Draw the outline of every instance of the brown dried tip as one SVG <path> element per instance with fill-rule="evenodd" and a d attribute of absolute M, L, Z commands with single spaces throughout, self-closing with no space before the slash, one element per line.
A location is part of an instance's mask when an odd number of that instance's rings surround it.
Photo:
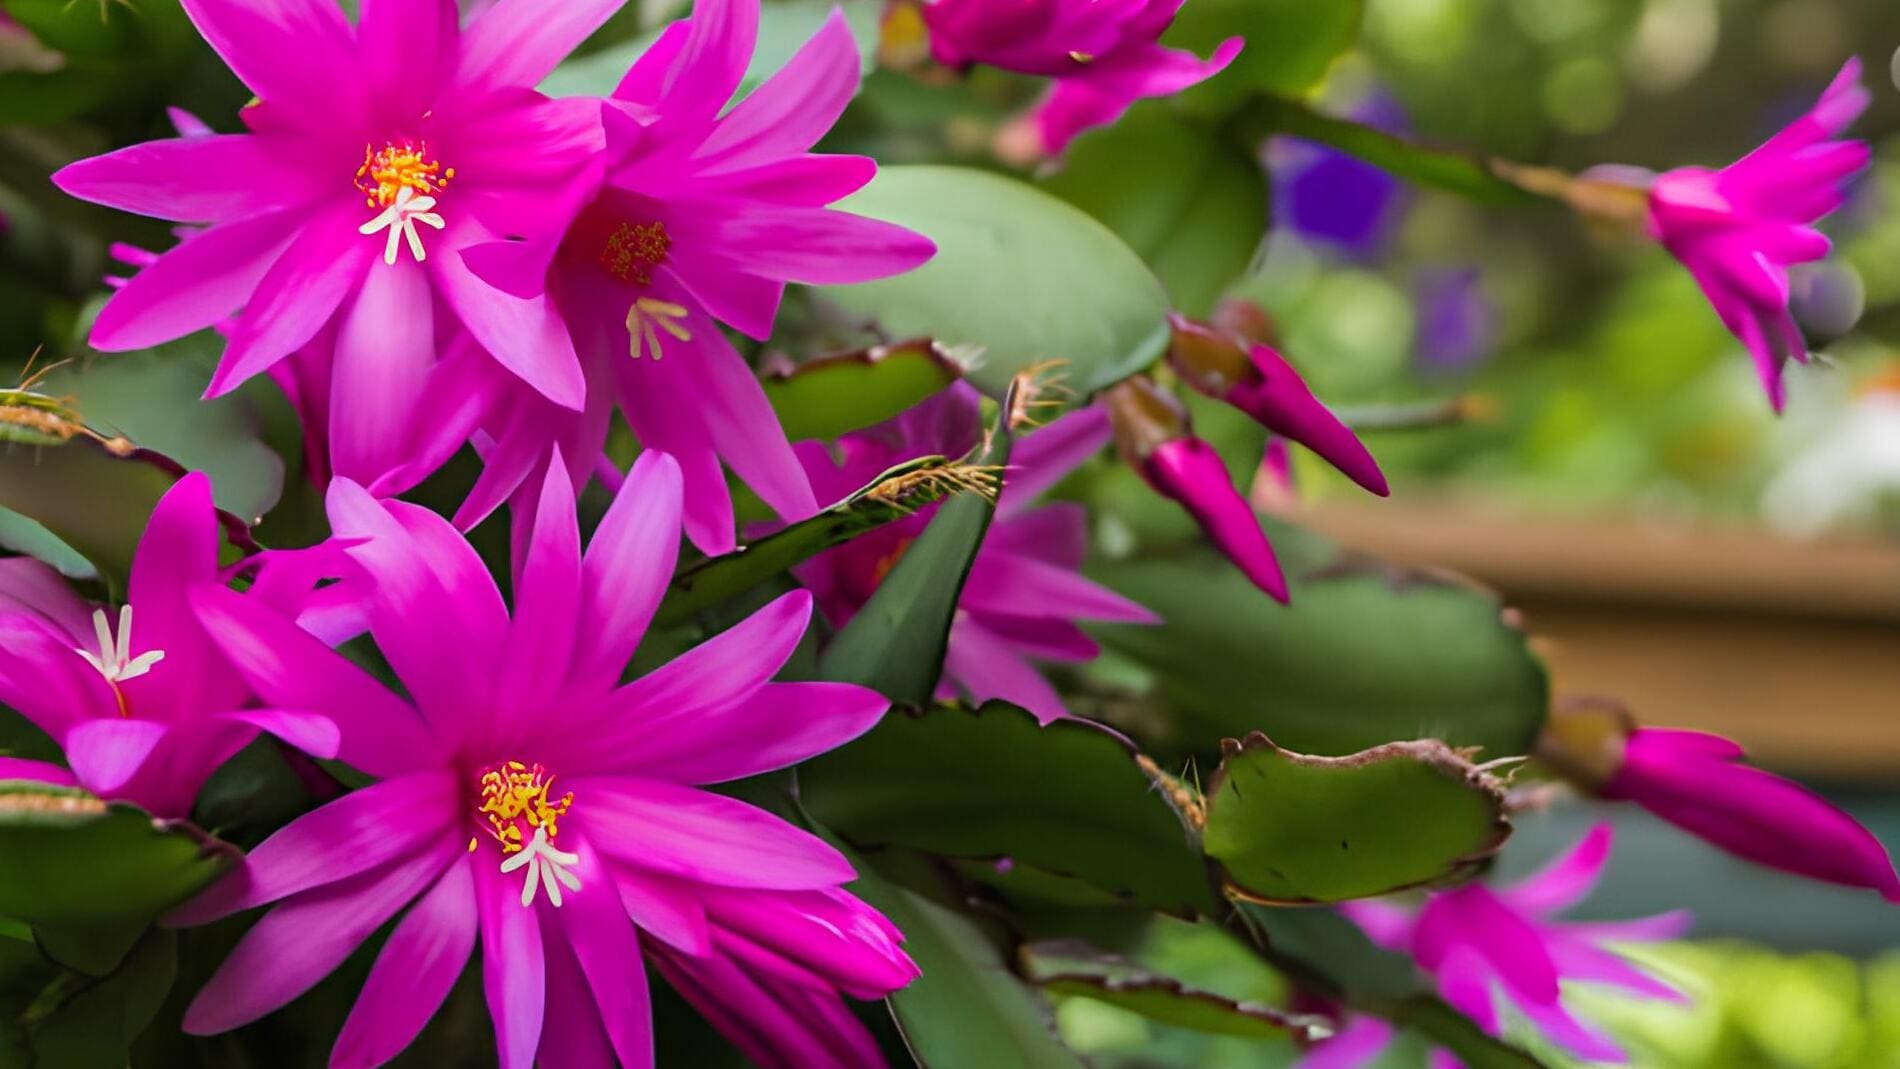
<path fill-rule="evenodd" d="M 1534 755 L 1541 763 L 1583 791 L 1596 793 L 1611 781 L 1622 767 L 1627 740 L 1637 725 L 1626 707 L 1614 699 L 1592 696 L 1574 696 L 1560 699 L 1552 710 L 1537 741 Z"/>
<path fill-rule="evenodd" d="M 1145 375 L 1136 375 L 1110 388 L 1104 395 L 1116 445 L 1125 462 L 1138 471 L 1153 452 L 1167 442 L 1190 436 L 1192 432 L 1191 420 L 1186 410 L 1176 398 Z"/>
<path fill-rule="evenodd" d="M 1007 424 L 1013 432 L 1040 426 L 1046 421 L 1047 415 L 1062 410 L 1076 395 L 1064 382 L 1068 360 L 1052 359 L 1030 365 L 1017 373 L 1008 396 L 1012 399 Z"/>

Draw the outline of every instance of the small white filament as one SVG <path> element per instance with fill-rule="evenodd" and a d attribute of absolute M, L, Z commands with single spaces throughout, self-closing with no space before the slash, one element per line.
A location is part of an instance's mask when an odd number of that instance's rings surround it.
<path fill-rule="evenodd" d="M 146 674 L 166 656 L 162 650 L 151 650 L 134 658 L 130 657 L 133 608 L 129 603 L 121 608 L 116 644 L 105 609 L 96 609 L 92 617 L 100 652 L 96 655 L 84 649 L 74 648 L 76 652 L 96 668 L 109 683 L 115 684 Z"/>
<path fill-rule="evenodd" d="M 414 188 L 405 186 L 398 192 L 395 202 L 373 219 L 359 228 L 362 235 L 373 235 L 385 229 L 389 230 L 384 256 L 385 264 L 394 266 L 398 257 L 399 247 L 405 241 L 416 262 L 420 263 L 426 261 L 426 254 L 416 227 L 418 222 L 438 230 L 445 229 L 445 221 L 441 215 L 430 210 L 438 203 L 434 196 L 418 195 Z"/>
<path fill-rule="evenodd" d="M 572 891 L 580 890 L 580 881 L 569 869 L 579 863 L 578 855 L 555 848 L 548 841 L 545 828 L 537 826 L 534 836 L 523 849 L 502 861 L 500 871 L 505 874 L 527 867 L 526 877 L 520 902 L 524 908 L 532 906 L 538 888 L 544 886 L 551 904 L 558 909 L 563 903 L 561 885 Z"/>

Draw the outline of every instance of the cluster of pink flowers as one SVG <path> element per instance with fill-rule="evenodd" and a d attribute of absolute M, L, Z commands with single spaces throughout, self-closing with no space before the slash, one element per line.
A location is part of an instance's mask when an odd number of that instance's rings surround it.
<path fill-rule="evenodd" d="M 924 236 L 832 207 L 874 177 L 872 159 L 812 153 L 857 91 L 861 59 L 841 14 L 735 105 L 759 32 L 760 0 L 704 0 L 654 41 L 607 98 L 549 99 L 534 88 L 624 0 L 499 0 L 465 23 L 454 0 L 363 0 L 352 24 L 332 0 L 184 0 L 198 29 L 256 96 L 233 135 L 176 114 L 180 135 L 72 164 L 54 177 L 73 196 L 180 224 L 178 245 L 160 254 L 118 249 L 132 268 L 93 325 L 95 347 L 128 351 L 214 327 L 228 340 L 209 395 L 268 373 L 303 417 L 310 474 L 325 490 L 331 542 L 226 566 L 208 479 L 187 475 L 150 516 L 122 606 L 87 605 L 41 563 L 0 559 L 0 699 L 53 737 L 64 766 L 0 757 L 0 776 L 66 784 L 184 818 L 211 772 L 262 733 L 374 780 L 286 825 L 166 923 L 188 927 L 268 905 L 184 1015 L 194 1034 L 238 1028 L 296 999 L 394 921 L 331 1055 L 332 1067 L 376 1067 L 402 1052 L 441 1005 L 478 945 L 501 1066 L 653 1064 L 650 966 L 762 1067 L 872 1066 L 882 1057 L 846 1000 L 882 998 L 918 975 L 892 922 L 845 889 L 857 876 L 840 851 L 787 819 L 706 788 L 794 765 L 871 730 L 889 702 L 853 684 L 774 681 L 818 612 L 842 628 L 932 518 L 927 510 L 803 562 L 799 589 L 639 679 L 622 678 L 674 575 L 682 538 L 710 556 L 738 542 L 727 467 L 787 523 L 806 518 L 905 459 L 969 453 L 980 431 L 980 397 L 964 384 L 832 445 L 788 442 L 757 378 L 724 331 L 768 337 L 788 283 L 842 285 L 905 273 L 935 253 Z M 1180 502 L 1256 586 L 1284 601 L 1289 587 L 1257 518 L 1172 393 L 1142 375 L 1018 442 L 999 506 L 956 606 L 939 696 L 1014 701 L 1046 723 L 1070 714 L 1036 662 L 1084 662 L 1098 650 L 1079 622 L 1159 624 L 1152 613 L 1079 574 L 1089 539 L 1081 506 L 1035 498 L 1111 441 L 1158 492 Z M 1778 405 L 1780 363 L 1803 352 L 1787 314 L 1783 267 L 1826 248 L 1806 223 L 1838 204 L 1838 181 L 1866 160 L 1864 148 L 1831 140 L 1866 103 L 1851 64 L 1813 113 L 1732 169 L 1663 174 L 1650 190 L 1656 236 L 1687 264 L 1758 359 Z M 1618 929 L 1549 925 L 1542 916 L 1584 894 L 1610 847 L 1602 830 L 1549 873 L 1503 892 L 1473 885 L 1438 894 L 1414 917 L 1367 905 L 1353 914 L 1378 941 L 1410 953 L 1455 1006 L 1495 1032 L 1497 992 L 1583 1057 L 1614 1051 L 1561 1006 L 1560 979 L 1605 980 L 1648 995 L 1674 994 L 1596 947 L 1596 937 L 1669 935 L 1674 918 Z M 1037 117 L 1050 152 L 1131 105 L 1214 76 L 1241 48 L 1231 39 L 1205 60 L 1158 44 L 1181 0 L 937 0 L 923 9 L 939 62 L 988 64 L 1056 80 Z M 1656 732 L 1635 735 L 1605 796 L 1630 799 L 1748 858 L 1900 897 L 1900 881 L 1865 830 L 1797 788 L 1740 766 L 1722 740 Z M 1373 494 L 1388 491 L 1374 457 L 1273 348 L 1177 317 L 1168 364 L 1186 386 L 1242 411 L 1285 441 L 1309 448 Z M 472 443 L 484 469 L 452 520 L 396 499 Z M 512 606 L 462 533 L 506 503 L 515 530 Z M 332 647 L 366 631 L 402 686 L 393 691 Z M 644 446 L 630 473 L 604 459 L 616 412 Z M 613 501 L 584 545 L 575 498 L 598 479 Z M 1314 1066 L 1383 1036 L 1364 1024 L 1313 1054 Z"/>

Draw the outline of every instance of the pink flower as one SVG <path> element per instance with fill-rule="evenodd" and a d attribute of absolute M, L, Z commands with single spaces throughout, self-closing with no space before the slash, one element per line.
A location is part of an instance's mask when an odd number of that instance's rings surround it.
<path fill-rule="evenodd" d="M 254 708 L 251 692 L 189 609 L 188 598 L 198 588 L 222 588 L 219 522 L 207 477 L 196 472 L 179 481 L 160 501 L 136 550 L 126 603 L 116 608 L 85 603 L 49 567 L 28 557 L 0 559 L 0 704 L 11 706 L 60 744 L 71 771 L 38 762 L 0 758 L 0 776 L 79 785 L 105 798 L 130 800 L 161 818 L 187 818 L 200 788 L 214 770 L 265 730 L 319 756 L 333 756 L 337 742 L 334 725 L 305 711 Z M 269 603 L 293 614 L 307 602 L 311 583 L 299 567 L 259 575 L 244 603 Z M 297 562 L 297 554 L 277 554 L 277 561 Z"/>
<path fill-rule="evenodd" d="M 1849 59 L 1812 110 L 1740 160 L 1718 171 L 1691 166 L 1656 176 L 1648 195 L 1650 232 L 1690 271 L 1726 326 L 1749 349 L 1773 407 L 1779 412 L 1785 400 L 1782 371 L 1789 358 L 1805 362 L 1808 350 L 1789 309 L 1788 264 L 1818 260 L 1828 253 L 1831 243 L 1810 224 L 1842 206 L 1846 181 L 1868 164 L 1869 150 L 1865 142 L 1833 140 L 1864 110 L 1871 98 L 1860 82 L 1860 61 Z"/>
<path fill-rule="evenodd" d="M 1603 797 L 1632 801 L 1661 818 L 1742 858 L 1817 880 L 1874 889 L 1890 901 L 1900 902 L 1900 877 L 1878 839 L 1852 817 L 1797 784 L 1741 763 L 1743 748 L 1726 738 L 1694 731 L 1636 728 L 1627 737 L 1620 766 L 1599 792 Z"/>
<path fill-rule="evenodd" d="M 376 500 L 355 483 L 337 479 L 328 494 L 331 523 L 374 586 L 366 611 L 372 636 L 410 697 L 400 697 L 280 615 L 225 590 L 201 590 L 193 604 L 245 679 L 275 704 L 324 713 L 341 729 L 338 758 L 380 780 L 291 822 L 249 855 L 246 865 L 173 914 L 173 923 L 196 924 L 268 903 L 280 903 L 247 933 L 189 1008 L 184 1027 L 199 1035 L 235 1028 L 286 1004 L 334 969 L 373 932 L 402 913 L 330 1055 L 335 1069 L 382 1065 L 406 1047 L 442 1002 L 480 938 L 483 979 L 502 1066 L 654 1064 L 642 956 L 653 959 L 684 994 L 765 1066 L 877 1065 L 876 1046 L 839 997 L 878 998 L 916 976 L 889 921 L 841 889 L 856 875 L 837 850 L 776 816 L 700 787 L 786 767 L 856 737 L 877 722 L 887 702 L 848 684 L 769 682 L 805 633 L 811 598 L 797 591 L 630 685 L 619 681 L 673 573 L 680 533 L 681 473 L 671 458 L 650 450 L 640 458 L 583 552 L 571 486 L 558 464 L 548 472 L 516 578 L 513 617 L 479 556 L 444 519 L 414 505 Z"/>
<path fill-rule="evenodd" d="M 1568 854 L 1519 883 L 1495 890 L 1478 883 L 1432 894 L 1418 912 L 1375 901 L 1347 903 L 1340 908 L 1378 944 L 1410 955 L 1420 968 L 1432 975 L 1444 1000 L 1492 1035 L 1501 1035 L 1500 995 L 1555 1044 L 1584 1060 L 1623 1061 L 1624 1054 L 1609 1038 L 1573 1017 L 1564 1006 L 1560 981 L 1607 984 L 1651 998 L 1682 1002 L 1684 994 L 1644 973 L 1598 944 L 1602 941 L 1660 940 L 1677 937 L 1688 927 L 1690 916 L 1679 911 L 1626 922 L 1575 923 L 1550 920 L 1549 916 L 1582 900 L 1596 883 L 1613 845 L 1613 827 L 1600 823 Z M 1300 1069 L 1349 1069 L 1370 1059 L 1389 1032 L 1374 1025 L 1347 1026 L 1335 1039 L 1319 1045 L 1300 1064 Z M 1459 1065 L 1451 1056 L 1435 1051 L 1434 1065 Z"/>
<path fill-rule="evenodd" d="M 292 395 L 306 418 L 326 422 L 336 467 L 368 478 L 401 466 L 410 443 L 404 428 L 445 404 L 443 371 L 461 334 L 556 405 L 581 408 L 585 383 L 571 343 L 548 299 L 503 293 L 471 274 L 462 251 L 495 240 L 525 240 L 567 224 L 570 191 L 602 149 L 598 100 L 549 101 L 531 88 L 624 0 L 505 0 L 462 28 L 454 0 L 364 0 L 354 27 L 332 0 L 185 0 L 186 11 L 214 49 L 259 99 L 240 113 L 248 133 L 215 136 L 193 126 L 179 138 L 136 145 L 61 169 L 53 181 L 75 196 L 119 209 L 193 225 L 196 231 L 134 275 L 106 304 L 92 330 L 92 345 L 110 351 L 141 348 L 222 323 L 229 342 L 207 393 L 218 395 L 300 350 L 320 352 Z"/>
<path fill-rule="evenodd" d="M 769 335 L 786 283 L 834 284 L 859 282 L 908 271 L 935 254 L 932 242 L 908 230 L 826 207 L 872 179 L 874 160 L 810 153 L 857 91 L 862 63 L 841 12 L 834 15 L 778 73 L 728 110 L 755 48 L 759 0 L 698 0 L 692 19 L 672 25 L 632 68 L 605 108 L 608 161 L 601 180 L 576 194 L 577 220 L 559 241 L 493 244 L 469 254 L 475 271 L 520 297 L 552 300 L 573 332 L 590 384 L 585 412 L 566 412 L 526 395 L 488 424 L 487 473 L 456 519 L 467 526 L 528 480 L 552 439 L 560 442 L 577 485 L 593 475 L 615 402 L 643 444 L 675 455 L 686 474 L 686 531 L 698 548 L 714 555 L 734 548 L 735 526 L 721 461 L 786 519 L 803 518 L 817 506 L 752 370 L 722 334 L 721 323 L 760 340 Z"/>
<path fill-rule="evenodd" d="M 1009 700 L 1031 711 L 1044 723 L 1068 715 L 1059 695 L 1033 665 L 1034 661 L 1079 662 L 1094 659 L 1100 648 L 1077 625 L 1077 621 L 1159 623 L 1153 613 L 1081 577 L 1088 541 L 1087 514 L 1073 502 L 1029 507 L 1038 494 L 1101 448 L 1100 411 L 1084 408 L 1022 438 L 1015 447 L 997 511 L 962 592 L 950 634 L 940 697 Z M 883 424 L 841 437 L 834 453 L 819 441 L 799 442 L 795 448 L 822 500 L 842 500 L 896 464 L 922 456 L 962 457 L 976 445 L 982 424 L 977 391 L 960 383 Z M 937 512 L 934 506 L 824 552 L 794 569 L 834 628 L 842 628 L 859 610 Z"/>
<path fill-rule="evenodd" d="M 1162 47 L 1157 40 L 1172 22 L 1184 0 L 927 0 L 921 10 L 929 30 L 932 56 L 940 63 L 959 67 L 980 63 L 1016 72 L 1056 79 L 1054 87 L 1037 109 L 1035 120 L 1045 151 L 1059 154 L 1074 136 L 1092 127 L 1113 122 L 1138 99 L 1171 95 L 1220 73 L 1240 51 L 1243 43 L 1238 37 L 1225 40 L 1205 62 L 1187 51 Z"/>

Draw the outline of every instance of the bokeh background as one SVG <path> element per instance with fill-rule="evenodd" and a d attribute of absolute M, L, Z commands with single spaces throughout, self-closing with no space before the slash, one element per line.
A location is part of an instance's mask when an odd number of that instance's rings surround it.
<path fill-rule="evenodd" d="M 1254 270 L 1226 296 L 1251 302 L 1320 395 L 1370 422 L 1437 412 L 1425 425 L 1366 433 L 1396 487 L 1391 502 L 1366 502 L 1320 465 L 1296 457 L 1294 494 L 1263 480 L 1255 500 L 1350 543 L 1402 561 L 1453 567 L 1502 590 L 1541 638 L 1558 694 L 1616 696 L 1647 722 L 1713 730 L 1739 739 L 1761 763 L 1811 782 L 1900 845 L 1900 92 L 1895 85 L 1900 5 L 1892 0 L 1369 0 L 1357 44 L 1330 71 L 1315 106 L 1418 140 L 1571 171 L 1607 162 L 1655 169 L 1730 161 L 1806 107 L 1848 54 L 1862 56 L 1876 103 L 1856 130 L 1876 147 L 1849 207 L 1827 223 L 1837 255 L 1796 275 L 1797 311 L 1819 357 L 1792 374 L 1787 415 L 1772 417 L 1744 355 L 1680 269 L 1652 244 L 1594 230 L 1555 204 L 1492 206 L 1406 185 L 1319 146 L 1280 136 L 1260 146 L 1260 175 L 1241 178 L 1233 225 L 1212 231 L 1220 250 L 1175 249 L 1179 261 L 1251 251 Z M 45 177 L 64 162 L 167 130 L 166 106 L 183 106 L 227 130 L 246 96 L 184 24 L 174 0 L 3 0 L 0 9 L 99 8 L 55 40 L 0 23 L 0 367 L 76 356 L 46 387 L 84 389 L 87 415 L 211 472 L 242 513 L 304 493 L 266 451 L 230 448 L 223 428 L 261 424 L 278 455 L 296 456 L 295 429 L 265 384 L 208 407 L 193 401 L 216 349 L 208 337 L 121 359 L 124 370 L 102 377 L 78 340 L 111 266 L 110 241 L 161 247 L 165 228 L 61 198 Z M 1900 1066 L 1900 915 L 1868 894 L 1835 891 L 1740 864 L 1657 821 L 1622 819 L 1612 873 L 1583 915 L 1618 918 L 1688 905 L 1699 919 L 1691 941 L 1644 951 L 1646 959 L 1699 997 L 1689 1009 L 1596 998 L 1592 1005 L 1643 1065 L 1794 1069 Z M 953 94 L 921 91 L 916 72 L 877 71 L 831 144 L 897 161 L 947 158 L 1028 172 L 1062 191 L 1061 167 L 1024 158 L 1012 121 L 1034 86 L 990 71 Z M 1058 1008 L 1065 1036 L 1103 1065 L 1260 1066 L 1263 1046 L 1170 1032 L 1102 1004 L 1072 998 Z M 1076 492 L 1108 503 L 1100 539 L 1110 552 L 1192 537 L 1183 517 L 1137 490 L 1126 472 L 1089 472 Z M 1562 807 L 1524 819 L 1505 874 L 1534 868 L 1603 814 Z M 1278 980 L 1185 938 L 1170 950 L 1210 986 L 1272 998 Z M 1259 456 L 1258 432 L 1207 404 L 1199 428 L 1234 460 Z M 615 21 L 592 46 L 599 70 L 621 69 L 653 7 Z M 0 543 L 52 553 L 30 523 L 0 513 Z M 1081 683 L 1112 691 L 1139 670 L 1108 658 Z M 860 33 L 877 33 L 878 5 L 850 9 Z M 594 77 L 585 58 L 557 75 L 583 87 Z"/>

